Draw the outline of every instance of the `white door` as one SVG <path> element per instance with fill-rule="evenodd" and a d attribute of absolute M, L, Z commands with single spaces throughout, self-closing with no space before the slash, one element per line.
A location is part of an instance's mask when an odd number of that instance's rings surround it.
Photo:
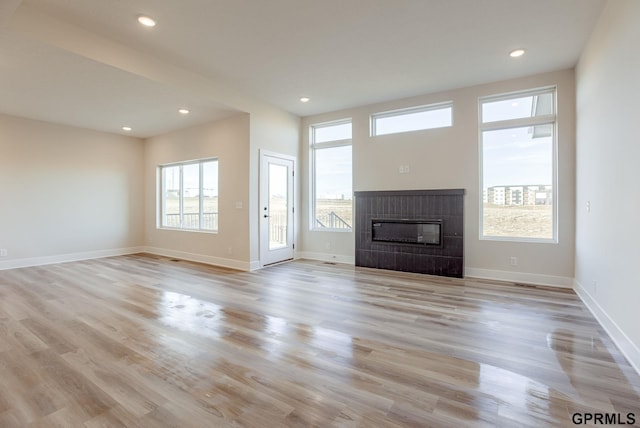
<path fill-rule="evenodd" d="M 286 260 L 293 259 L 294 249 L 293 237 L 294 223 L 294 193 L 293 189 L 294 171 L 294 158 L 265 151 L 261 151 L 260 190 L 260 205 L 259 209 L 260 221 L 260 261 L 262 266 Z"/>

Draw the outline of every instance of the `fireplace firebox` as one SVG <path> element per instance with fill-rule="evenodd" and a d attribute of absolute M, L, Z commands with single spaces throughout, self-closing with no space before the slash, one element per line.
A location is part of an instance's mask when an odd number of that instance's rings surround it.
<path fill-rule="evenodd" d="M 440 246 L 442 245 L 442 220 L 436 220 L 383 219 L 372 219 L 371 223 L 372 231 L 372 240 L 377 241 L 404 244 L 410 244 Z"/>

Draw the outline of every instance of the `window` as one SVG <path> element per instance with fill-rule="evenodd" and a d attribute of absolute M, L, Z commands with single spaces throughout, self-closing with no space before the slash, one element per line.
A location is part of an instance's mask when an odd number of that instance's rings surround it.
<path fill-rule="evenodd" d="M 353 223 L 352 216 L 352 148 L 351 144 L 352 132 L 351 119 L 334 122 L 312 125 L 310 129 L 310 137 L 312 172 L 312 209 L 311 230 L 319 230 L 351 231 Z"/>
<path fill-rule="evenodd" d="M 218 159 L 206 159 L 200 160 L 160 166 L 159 169 L 161 202 L 160 207 L 160 227 L 191 230 L 218 231 Z"/>
<path fill-rule="evenodd" d="M 557 242 L 556 163 L 556 88 L 544 89 L 479 99 L 480 107 L 481 182 L 482 200 L 480 230 L 480 238 L 487 239 L 549 242 Z"/>
<path fill-rule="evenodd" d="M 452 102 L 443 103 L 398 110 L 373 114 L 371 117 L 371 136 L 375 136 L 421 130 L 452 126 Z"/>

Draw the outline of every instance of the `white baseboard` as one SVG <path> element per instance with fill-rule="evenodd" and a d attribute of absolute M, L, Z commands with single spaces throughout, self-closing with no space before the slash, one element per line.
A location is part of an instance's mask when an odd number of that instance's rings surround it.
<path fill-rule="evenodd" d="M 174 258 L 201 263 L 223 267 L 245 271 L 249 271 L 254 263 L 205 255 L 174 250 L 154 247 L 144 247 L 144 252 L 157 255 Z"/>
<path fill-rule="evenodd" d="M 46 256 L 27 258 L 12 259 L 0 262 L 0 270 L 4 270 L 45 265 L 78 261 L 107 257 L 117 256 L 144 252 L 144 247 L 132 247 L 125 248 L 102 250 Z"/>
<path fill-rule="evenodd" d="M 519 272 L 515 272 L 496 270 L 485 269 L 465 267 L 464 273 L 465 277 L 505 281 L 535 285 L 540 285 L 563 288 L 573 288 L 573 278 L 557 276 Z"/>
<path fill-rule="evenodd" d="M 0 270 L 4 270 L 69 262 L 124 255 L 139 253 L 148 253 L 218 266 L 245 271 L 253 271 L 261 268 L 260 261 L 255 261 L 247 262 L 186 252 L 147 246 L 135 247 L 93 251 L 37 257 L 28 258 L 12 259 L 4 261 L 0 261 Z"/>
<path fill-rule="evenodd" d="M 296 254 L 296 258 L 303 259 L 308 259 L 329 262 L 333 262 L 349 264 L 355 265 L 355 256 L 351 256 L 337 255 L 328 253 L 312 252 L 305 252 L 303 251 Z"/>
<path fill-rule="evenodd" d="M 577 280 L 574 280 L 574 290 L 579 297 L 610 337 L 638 374 L 640 374 L 640 347 L 631 340 L 609 315 Z"/>
<path fill-rule="evenodd" d="M 555 287 L 571 289 L 573 285 L 573 278 L 547 275 L 513 272 L 495 270 L 472 268 L 465 268 L 465 276 L 484 279 L 496 280 Z M 308 259 L 329 262 L 335 262 L 355 265 L 355 256 L 344 256 L 318 252 L 305 252 L 303 251 L 296 254 L 296 258 Z"/>

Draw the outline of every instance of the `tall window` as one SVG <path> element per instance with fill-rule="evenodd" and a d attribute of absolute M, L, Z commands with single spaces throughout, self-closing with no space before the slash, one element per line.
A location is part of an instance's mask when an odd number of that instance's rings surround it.
<path fill-rule="evenodd" d="M 161 182 L 160 194 L 161 198 L 160 211 L 160 227 L 169 228 L 208 231 L 218 231 L 218 159 L 205 159 L 200 160 L 159 166 L 159 174 Z"/>
<path fill-rule="evenodd" d="M 556 165 L 556 88 L 547 88 L 528 92 L 480 98 L 481 185 L 483 198 L 481 213 L 481 238 L 488 239 L 552 242 L 557 242 Z"/>
<path fill-rule="evenodd" d="M 310 129 L 312 173 L 312 210 L 311 229 L 322 230 L 351 231 L 353 223 L 352 206 L 352 148 L 351 144 L 352 132 L 351 119 L 341 121 L 312 125 Z"/>

